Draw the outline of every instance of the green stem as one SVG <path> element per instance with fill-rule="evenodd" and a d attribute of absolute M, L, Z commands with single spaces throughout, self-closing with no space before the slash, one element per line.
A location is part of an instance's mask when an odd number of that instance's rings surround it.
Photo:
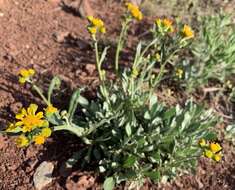
<path fill-rule="evenodd" d="M 154 85 L 155 86 L 160 83 L 163 73 L 165 69 L 165 67 L 168 62 L 172 57 L 172 56 L 176 54 L 178 50 L 176 50 L 171 54 L 169 55 L 161 65 L 160 70 L 160 71 L 157 77 L 156 82 Z"/>
<path fill-rule="evenodd" d="M 122 26 L 121 32 L 119 38 L 118 42 L 117 47 L 115 58 L 115 71 L 118 76 L 119 66 L 119 61 L 120 51 L 122 50 L 123 46 L 123 39 L 127 31 L 129 20 L 127 19 L 125 19 L 125 21 L 123 25 Z"/>
<path fill-rule="evenodd" d="M 49 105 L 50 103 L 43 94 L 41 89 L 37 86 L 34 84 L 32 84 L 33 91 L 34 90 L 35 90 L 46 104 Z"/>
<path fill-rule="evenodd" d="M 96 60 L 96 65 L 98 72 L 99 76 L 99 80 L 102 81 L 103 81 L 101 70 L 100 60 L 99 55 L 98 45 L 98 41 L 95 39 L 94 38 L 95 43 L 94 44 L 95 48 Z"/>
<path fill-rule="evenodd" d="M 55 126 L 53 131 L 63 131 L 61 130 L 69 131 L 79 137 L 82 137 L 81 133 L 82 132 L 75 127 L 72 127 L 69 125 L 66 124 L 64 125 Z"/>

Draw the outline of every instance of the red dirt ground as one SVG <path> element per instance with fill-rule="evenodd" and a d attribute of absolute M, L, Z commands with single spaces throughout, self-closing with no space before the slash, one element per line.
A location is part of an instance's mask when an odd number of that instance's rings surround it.
<path fill-rule="evenodd" d="M 86 26 L 87 22 L 79 17 L 65 10 L 60 9 L 54 0 L 0 0 L 0 39 L 1 43 L 0 48 L 0 124 L 2 128 L 10 121 L 21 106 L 25 106 L 32 102 L 36 102 L 40 104 L 40 100 L 34 97 L 32 93 L 26 88 L 19 85 L 17 81 L 17 74 L 20 68 L 26 67 L 27 68 L 32 67 L 37 71 L 42 84 L 46 83 L 53 75 L 59 75 L 64 82 L 64 86 L 67 90 L 63 93 L 63 97 L 58 96 L 54 103 L 61 105 L 60 99 L 63 100 L 62 104 L 67 100 L 71 91 L 77 87 L 85 85 L 91 87 L 96 85 L 97 79 L 94 69 L 94 59 L 92 50 L 89 44 L 89 36 L 86 30 Z M 34 189 L 32 179 L 35 169 L 43 161 L 53 161 L 56 167 L 53 183 L 44 189 L 55 190 L 66 189 L 70 190 L 77 189 L 101 189 L 100 185 L 94 173 L 88 172 L 80 172 L 78 168 L 66 178 L 60 176 L 58 170 L 60 164 L 70 156 L 73 150 L 76 150 L 76 140 L 72 139 L 60 134 L 55 134 L 47 143 L 45 146 L 37 147 L 33 145 L 26 149 L 18 149 L 14 143 L 14 139 L 0 135 L 0 189 L 5 190 L 30 190 Z M 201 159 L 195 175 L 186 175 L 170 184 L 156 186 L 147 182 L 143 189 L 190 190 L 190 189 L 231 190 L 235 189 L 235 164 L 234 155 L 231 144 L 223 142 L 225 158 L 220 164 L 213 163 L 205 159 Z M 105 22 L 108 27 L 108 32 L 112 37 L 116 32 L 119 25 L 118 16 L 121 12 L 120 3 L 104 3 L 106 0 L 92 0 L 92 6 L 95 11 Z M 72 150 L 68 150 L 72 145 Z"/>

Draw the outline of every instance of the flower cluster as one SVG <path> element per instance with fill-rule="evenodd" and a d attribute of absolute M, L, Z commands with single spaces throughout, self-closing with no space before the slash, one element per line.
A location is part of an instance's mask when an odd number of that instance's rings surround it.
<path fill-rule="evenodd" d="M 205 139 L 201 139 L 199 142 L 200 147 L 202 148 L 204 152 L 204 156 L 208 158 L 212 159 L 218 162 L 219 161 L 220 161 L 222 157 L 222 153 L 221 152 L 222 148 L 220 144 L 218 143 L 213 142 L 207 143 Z"/>
<path fill-rule="evenodd" d="M 90 34 L 95 35 L 97 32 L 104 33 L 106 32 L 106 27 L 105 29 L 104 23 L 101 19 L 97 18 L 95 18 L 92 16 L 88 16 L 87 18 L 90 24 L 89 24 L 88 28 L 87 28 Z"/>
<path fill-rule="evenodd" d="M 160 31 L 163 32 L 174 32 L 173 22 L 171 20 L 164 18 L 166 19 L 159 19 L 159 18 L 155 20 L 155 23 Z"/>
<path fill-rule="evenodd" d="M 126 6 L 129 12 L 132 17 L 139 21 L 143 19 L 143 15 L 138 6 L 135 5 L 131 3 L 126 3 Z"/>
<path fill-rule="evenodd" d="M 19 78 L 19 82 L 22 84 L 26 83 L 24 82 L 29 82 L 30 78 L 35 74 L 35 70 L 31 69 L 26 70 L 28 69 L 21 69 L 19 75 L 20 75 Z"/>
<path fill-rule="evenodd" d="M 35 104 L 30 104 L 30 105 L 27 109 L 23 108 L 21 110 L 15 117 L 16 118 L 16 122 L 9 125 L 9 126 L 6 130 L 6 132 L 21 132 L 21 135 L 16 139 L 16 143 L 19 147 L 23 147 L 28 146 L 30 142 L 35 142 L 35 144 L 42 144 L 45 142 L 46 138 L 50 136 L 52 132 L 50 128 L 49 129 L 49 124 L 47 120 L 45 119 L 44 114 L 43 112 L 37 112 L 38 108 L 39 107 Z M 57 112 L 57 111 L 58 110 L 51 105 L 44 110 L 46 110 L 46 114 L 51 114 Z"/>

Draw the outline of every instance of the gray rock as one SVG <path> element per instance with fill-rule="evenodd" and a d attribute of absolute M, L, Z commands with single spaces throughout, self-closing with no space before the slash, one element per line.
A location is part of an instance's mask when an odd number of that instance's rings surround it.
<path fill-rule="evenodd" d="M 44 161 L 45 162 L 42 162 L 36 170 L 35 175 L 34 173 L 33 179 L 34 185 L 37 190 L 41 190 L 50 183 L 52 182 L 53 178 L 52 179 L 52 175 L 54 168 L 54 167 L 53 163 Z"/>

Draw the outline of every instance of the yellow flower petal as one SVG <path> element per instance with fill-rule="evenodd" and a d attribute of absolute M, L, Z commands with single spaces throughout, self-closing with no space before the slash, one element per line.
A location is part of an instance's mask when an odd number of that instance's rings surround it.
<path fill-rule="evenodd" d="M 35 144 L 40 145 L 45 143 L 45 137 L 41 135 L 36 135 L 36 137 L 35 135 L 33 139 L 35 143 Z"/>
<path fill-rule="evenodd" d="M 87 16 L 88 21 L 92 23 L 94 18 L 93 16 Z"/>
<path fill-rule="evenodd" d="M 106 28 L 105 27 L 101 27 L 100 30 L 101 33 L 106 33 Z"/>
<path fill-rule="evenodd" d="M 14 125 L 16 124 L 10 123 L 6 130 L 4 131 L 9 132 L 10 132 L 14 130 L 14 128 L 15 130 L 17 126 Z"/>
<path fill-rule="evenodd" d="M 21 135 L 16 139 L 16 143 L 18 147 L 24 147 L 28 145 L 29 144 L 29 140 L 27 139 L 28 138 L 23 135 Z"/>
<path fill-rule="evenodd" d="M 24 133 L 31 132 L 33 130 L 33 126 L 31 125 L 26 125 L 22 127 L 22 132 Z"/>
<path fill-rule="evenodd" d="M 26 78 L 22 77 L 19 77 L 19 80 L 18 80 L 20 84 L 24 84 L 26 82 Z"/>
<path fill-rule="evenodd" d="M 38 119 L 42 119 L 43 117 L 43 112 L 39 112 L 35 115 Z"/>
<path fill-rule="evenodd" d="M 205 139 L 201 139 L 199 140 L 199 144 L 201 147 L 205 147 L 206 146 L 206 142 Z"/>
<path fill-rule="evenodd" d="M 193 38 L 194 37 L 194 33 L 190 26 L 186 25 L 185 24 L 182 30 L 182 34 L 183 32 L 184 37 L 189 38 Z"/>
<path fill-rule="evenodd" d="M 20 75 L 25 78 L 29 77 L 29 73 L 28 70 L 24 69 L 21 69 L 20 71 Z"/>
<path fill-rule="evenodd" d="M 46 115 L 50 115 L 55 113 L 59 110 L 52 105 L 50 105 L 45 109 Z"/>
<path fill-rule="evenodd" d="M 139 7 L 131 3 L 126 3 L 126 6 L 132 17 L 136 19 L 136 20 L 140 20 L 139 21 L 143 19 L 143 15 L 141 11 L 140 12 Z"/>
<path fill-rule="evenodd" d="M 215 154 L 213 158 L 215 161 L 219 162 L 221 160 L 222 156 L 221 154 Z"/>
<path fill-rule="evenodd" d="M 212 158 L 213 156 L 213 152 L 209 150 L 205 150 L 204 155 L 204 156 L 208 158 Z"/>
<path fill-rule="evenodd" d="M 30 105 L 27 110 L 28 114 L 31 115 L 35 115 L 36 112 L 38 108 L 39 107 L 35 104 L 30 104 Z"/>
<path fill-rule="evenodd" d="M 17 121 L 19 122 L 16 122 L 15 126 L 16 124 L 16 127 L 19 127 L 23 125 L 23 122 L 21 121 Z"/>
<path fill-rule="evenodd" d="M 29 69 L 28 72 L 30 76 L 33 76 L 35 74 L 35 70 L 33 69 Z"/>
<path fill-rule="evenodd" d="M 176 75 L 180 80 L 183 76 L 184 71 L 181 69 L 177 69 L 176 71 Z"/>
<path fill-rule="evenodd" d="M 93 25 L 97 27 L 103 27 L 104 25 L 103 21 L 101 19 L 95 18 L 94 18 L 92 22 Z"/>
<path fill-rule="evenodd" d="M 47 127 L 42 129 L 41 134 L 43 137 L 47 137 L 51 136 L 52 132 L 50 128 Z"/>
<path fill-rule="evenodd" d="M 210 149 L 213 153 L 217 153 L 218 152 L 223 149 L 222 148 L 218 143 L 210 143 Z"/>
<path fill-rule="evenodd" d="M 88 30 L 90 34 L 96 34 L 97 30 L 97 28 L 95 27 L 88 27 Z"/>

